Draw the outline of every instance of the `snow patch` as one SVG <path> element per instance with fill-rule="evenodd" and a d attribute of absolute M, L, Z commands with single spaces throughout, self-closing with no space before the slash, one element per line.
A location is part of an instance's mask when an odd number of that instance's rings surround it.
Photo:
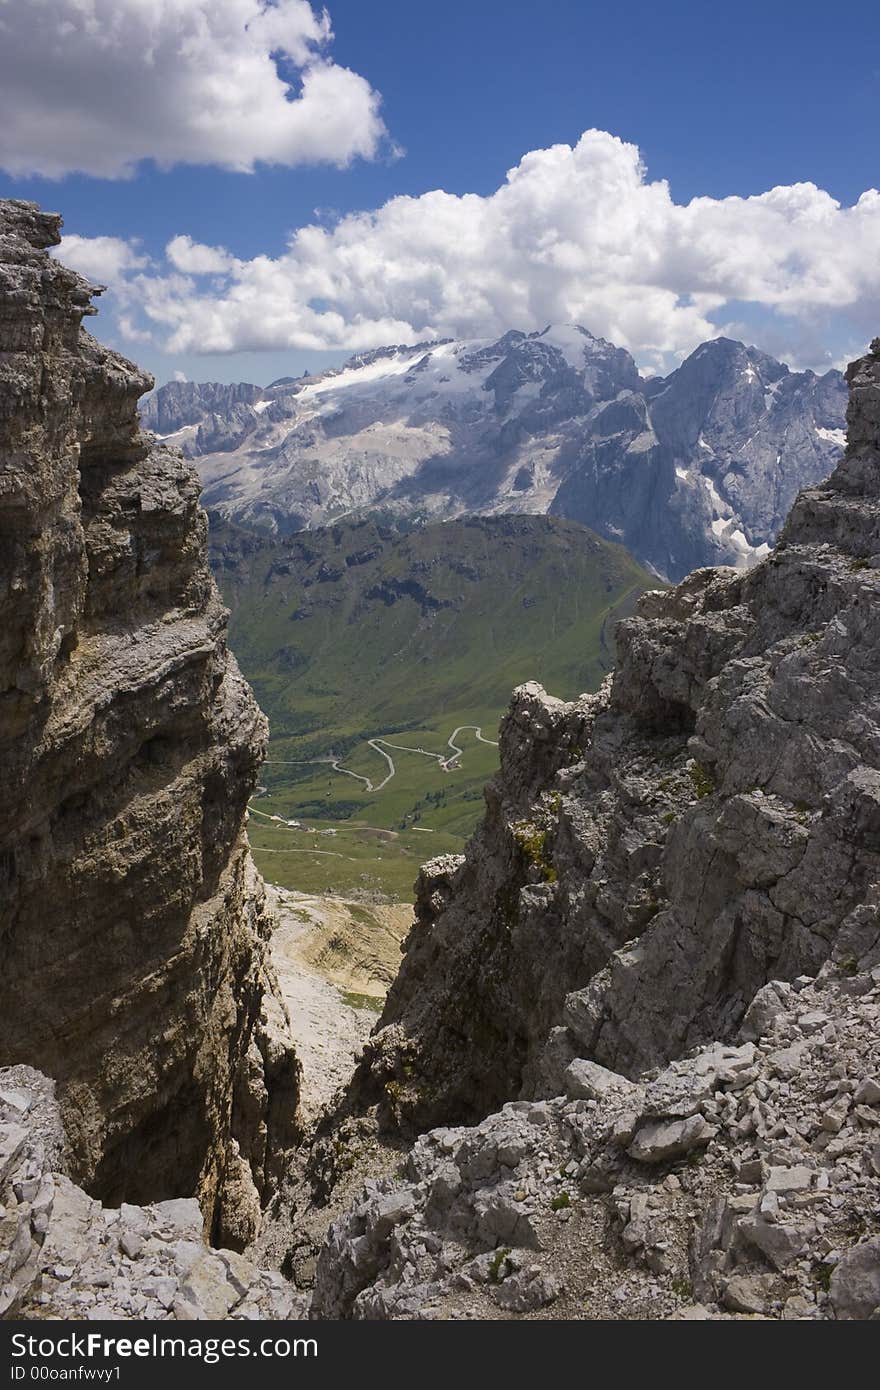
<path fill-rule="evenodd" d="M 570 366 L 579 371 L 584 371 L 587 352 L 592 341 L 582 329 L 574 325 L 561 324 L 551 326 L 545 333 L 541 334 L 539 341 L 552 345 L 560 351 Z"/>
<path fill-rule="evenodd" d="M 846 446 L 846 432 L 843 428 L 835 429 L 831 429 L 816 427 L 816 433 L 822 439 L 836 444 L 842 448 Z"/>
<path fill-rule="evenodd" d="M 745 534 L 738 525 L 731 508 L 720 495 L 713 481 L 705 475 L 702 480 L 708 494 L 714 514 L 711 524 L 711 529 L 716 538 L 733 545 L 737 553 L 733 561 L 737 568 L 745 568 L 755 563 L 769 552 L 769 547 L 765 542 L 756 547 L 750 544 Z"/>
<path fill-rule="evenodd" d="M 177 439 L 185 435 L 189 435 L 197 432 L 199 428 L 199 424 L 188 424 L 168 434 L 162 434 L 158 432 L 154 432 L 157 439 L 164 440 Z"/>
<path fill-rule="evenodd" d="M 764 386 L 765 396 L 765 408 L 768 408 L 768 397 L 769 399 L 769 405 L 772 405 L 785 377 L 779 377 L 776 381 Z"/>
<path fill-rule="evenodd" d="M 404 357 L 386 357 L 362 366 L 347 368 L 333 375 L 305 386 L 295 395 L 295 401 L 299 402 L 342 389 L 364 385 L 386 379 L 405 375 L 425 356 L 423 348 L 416 354 Z"/>

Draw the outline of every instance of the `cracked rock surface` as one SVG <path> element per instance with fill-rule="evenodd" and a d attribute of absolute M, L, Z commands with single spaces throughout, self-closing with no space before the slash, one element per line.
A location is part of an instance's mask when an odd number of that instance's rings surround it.
<path fill-rule="evenodd" d="M 171 1199 L 140 1207 L 125 1203 L 112 1210 L 90 1197 L 63 1172 L 66 1143 L 53 1083 L 28 1067 L 0 1069 L 0 1316 L 30 1319 L 92 1320 L 141 1318 L 146 1320 L 283 1319 L 301 1317 L 304 1303 L 278 1273 L 260 1270 L 235 1250 L 207 1248 L 203 1240 L 203 1216 L 196 1199 Z"/>
<path fill-rule="evenodd" d="M 318 1260 L 313 1309 L 319 1316 L 367 1318 L 500 1318 L 511 1315 L 562 1318 L 722 1318 L 752 1315 L 788 1319 L 865 1318 L 879 1315 L 880 1294 L 880 931 L 876 925 L 854 972 L 849 958 L 827 962 L 816 979 L 766 985 L 748 1013 L 741 1037 L 728 1044 L 713 1043 L 633 1081 L 605 1071 L 589 1097 L 573 1067 L 568 1092 L 548 1099 L 510 1101 L 475 1127 L 437 1128 L 417 1139 L 398 1178 L 372 1181 L 352 1209 L 334 1223 Z"/>
<path fill-rule="evenodd" d="M 46 253 L 59 239 L 60 219 L 25 202 L 0 201 L 0 558 L 0 1063 L 33 1065 L 56 1079 L 73 1175 L 95 1195 L 113 1201 L 200 1195 L 208 1227 L 240 1246 L 251 1237 L 295 1135 L 297 1069 L 267 964 L 268 914 L 244 833 L 245 810 L 265 750 L 266 723 L 226 646 L 226 617 L 205 560 L 206 525 L 196 475 L 178 452 L 141 433 L 135 404 L 152 379 L 82 330 L 94 289 Z"/>

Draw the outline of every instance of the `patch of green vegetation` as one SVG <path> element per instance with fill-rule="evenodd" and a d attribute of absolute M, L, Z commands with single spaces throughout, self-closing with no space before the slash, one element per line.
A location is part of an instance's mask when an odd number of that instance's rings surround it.
<path fill-rule="evenodd" d="M 494 1285 L 501 1284 L 511 1271 L 511 1267 L 509 1259 L 511 1252 L 510 1248 L 499 1248 L 494 1254 L 488 1269 L 488 1281 Z"/>
<path fill-rule="evenodd" d="M 701 799 L 716 791 L 717 784 L 711 773 L 697 760 L 692 760 L 688 765 L 687 770 L 693 784 L 697 797 Z"/>
<path fill-rule="evenodd" d="M 316 819 L 336 821 L 348 820 L 362 809 L 362 803 L 356 800 L 330 799 L 297 802 L 297 819 Z"/>
<path fill-rule="evenodd" d="M 598 687 L 614 658 L 604 635 L 656 581 L 621 548 L 560 517 L 478 518 L 402 530 L 375 520 L 348 522 L 279 540 L 211 520 L 211 553 L 219 586 L 230 609 L 230 644 L 270 720 L 270 751 L 260 779 L 267 792 L 254 801 L 249 830 L 259 866 L 268 879 L 301 891 L 360 893 L 410 900 L 419 863 L 438 854 L 460 852 L 483 813 L 483 788 L 498 768 L 497 748 L 475 736 L 496 741 L 498 722 L 516 685 L 534 679 L 565 699 Z M 271 822 L 272 815 L 339 831 L 334 837 L 316 838 Z M 395 763 L 395 775 L 383 786 L 390 764 L 369 738 L 383 738 L 404 748 L 382 748 Z M 449 738 L 461 726 L 455 741 L 464 753 L 450 766 Z"/>
<path fill-rule="evenodd" d="M 412 831 L 406 834 L 389 834 L 386 840 L 364 825 L 342 823 L 334 836 L 297 832 L 257 817 L 252 806 L 248 830 L 255 861 L 266 880 L 303 892 L 361 897 L 364 901 L 404 901 L 413 899 L 413 888 L 421 863 L 433 855 L 460 852 L 463 842 L 461 836 L 439 831 L 429 835 Z M 289 807 L 277 793 L 272 801 L 260 799 L 259 808 L 269 805 L 287 811 Z"/>
<path fill-rule="evenodd" d="M 861 557 L 855 557 L 850 563 L 848 568 L 852 571 L 861 571 L 870 568 L 869 560 Z"/>
<path fill-rule="evenodd" d="M 669 811 L 662 814 L 660 818 L 662 823 L 668 825 L 674 823 L 677 818 L 676 813 L 672 811 Z"/>
<path fill-rule="evenodd" d="M 694 1293 L 693 1285 L 691 1279 L 679 1276 L 675 1276 L 671 1281 L 671 1287 L 674 1294 L 681 1299 L 689 1301 L 693 1299 Z"/>
<path fill-rule="evenodd" d="M 358 1157 L 362 1151 L 362 1147 L 349 1142 L 337 1136 L 332 1142 L 331 1152 L 333 1169 L 340 1174 L 352 1170 Z"/>
<path fill-rule="evenodd" d="M 553 1211 L 559 1211 L 571 1207 L 571 1200 L 570 1196 L 567 1192 L 563 1191 L 553 1197 L 549 1205 Z"/>
<path fill-rule="evenodd" d="M 352 1009 L 381 1013 L 384 1002 L 384 997 L 348 991 L 342 991 L 343 1002 Z"/>
<path fill-rule="evenodd" d="M 849 977 L 853 977 L 858 974 L 859 964 L 857 959 L 851 956 L 843 958 L 837 962 L 837 970 L 842 976 Z"/>
<path fill-rule="evenodd" d="M 557 881 L 557 874 L 548 850 L 548 832 L 529 821 L 516 822 L 512 827 L 514 838 L 521 852 L 530 866 L 538 869 L 543 882 L 552 883 Z"/>

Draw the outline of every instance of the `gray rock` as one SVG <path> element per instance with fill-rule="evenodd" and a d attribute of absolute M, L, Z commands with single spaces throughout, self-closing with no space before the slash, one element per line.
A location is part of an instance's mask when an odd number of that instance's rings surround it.
<path fill-rule="evenodd" d="M 722 1301 L 726 1308 L 738 1312 L 762 1314 L 768 1311 L 772 1296 L 773 1277 L 765 1275 L 734 1275 L 725 1285 Z"/>
<path fill-rule="evenodd" d="M 853 1099 L 856 1104 L 865 1104 L 871 1106 L 880 1105 L 880 1079 L 872 1077 L 866 1077 L 861 1080 L 854 1093 Z"/>
<path fill-rule="evenodd" d="M 767 1175 L 766 1182 L 766 1190 L 780 1194 L 785 1194 L 808 1190 L 815 1175 L 813 1171 L 804 1165 L 796 1165 L 792 1167 L 771 1166 Z"/>
<path fill-rule="evenodd" d="M 778 1271 L 784 1270 L 801 1254 L 814 1230 L 807 1224 L 784 1224 L 767 1221 L 761 1217 L 746 1217 L 739 1220 L 738 1230 L 745 1241 L 760 1251 Z"/>
<path fill-rule="evenodd" d="M 709 1144 L 717 1132 L 701 1115 L 695 1115 L 684 1119 L 667 1121 L 662 1120 L 640 1125 L 628 1150 L 631 1157 L 643 1163 L 652 1164 L 668 1160 Z"/>
<path fill-rule="evenodd" d="M 566 1094 L 573 1098 L 602 1099 L 614 1091 L 622 1096 L 633 1095 L 638 1089 L 630 1080 L 587 1059 L 575 1058 L 565 1070 L 563 1081 Z"/>
<path fill-rule="evenodd" d="M 492 1291 L 492 1297 L 499 1306 L 509 1311 L 518 1312 L 532 1311 L 552 1303 L 562 1291 L 560 1281 L 552 1274 L 545 1274 L 536 1266 L 515 1274 L 504 1281 Z"/>
<path fill-rule="evenodd" d="M 880 1305 L 880 1236 L 875 1236 L 852 1247 L 842 1258 L 832 1273 L 830 1284 L 830 1300 L 836 1317 L 840 1319 L 867 1319 L 873 1316 Z"/>

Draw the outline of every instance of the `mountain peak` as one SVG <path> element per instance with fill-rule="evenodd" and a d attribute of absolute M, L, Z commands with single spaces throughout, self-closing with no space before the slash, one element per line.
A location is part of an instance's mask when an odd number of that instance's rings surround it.
<path fill-rule="evenodd" d="M 340 367 L 265 388 L 165 387 L 144 407 L 144 421 L 199 461 L 207 503 L 228 517 L 285 533 L 379 510 L 395 517 L 440 520 L 470 514 L 551 512 L 571 517 L 628 546 L 639 559 L 670 579 L 707 563 L 748 564 L 772 542 L 798 489 L 828 474 L 842 448 L 846 392 L 842 375 L 795 373 L 759 349 L 722 336 L 701 345 L 667 378 L 642 379 L 631 354 L 574 323 L 551 323 L 531 333 L 513 327 L 495 339 L 437 339 L 355 353 Z"/>

